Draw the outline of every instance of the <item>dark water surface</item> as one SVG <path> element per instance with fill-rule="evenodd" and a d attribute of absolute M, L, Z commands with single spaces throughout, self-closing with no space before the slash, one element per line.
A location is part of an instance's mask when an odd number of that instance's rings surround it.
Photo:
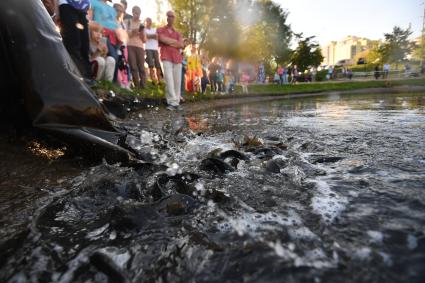
<path fill-rule="evenodd" d="M 135 114 L 122 124 L 129 129 L 128 143 L 142 153 L 151 164 L 128 167 L 105 165 L 78 169 L 59 159 L 53 167 L 25 164 L 23 171 L 39 170 L 41 176 L 56 176 L 56 180 L 34 182 L 27 180 L 22 198 L 7 191 L 6 185 L 19 175 L 19 170 L 2 182 L 0 209 L 1 240 L 0 281 L 21 282 L 425 282 L 425 94 L 388 94 L 384 95 L 326 96 L 243 105 L 184 116 L 152 110 Z"/>

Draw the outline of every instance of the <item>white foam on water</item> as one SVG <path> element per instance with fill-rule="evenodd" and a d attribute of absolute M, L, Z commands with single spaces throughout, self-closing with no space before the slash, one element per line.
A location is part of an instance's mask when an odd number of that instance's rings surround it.
<path fill-rule="evenodd" d="M 386 266 L 391 267 L 393 264 L 393 260 L 392 262 L 391 256 L 386 253 L 382 252 L 379 252 L 380 257 L 381 256 L 383 261 Z"/>
<path fill-rule="evenodd" d="M 112 260 L 119 268 L 124 269 L 125 265 L 127 264 L 131 257 L 130 253 L 127 250 L 114 247 L 108 247 L 97 250 L 102 253 Z"/>
<path fill-rule="evenodd" d="M 246 177 L 249 176 L 252 174 L 249 169 L 250 167 L 250 165 L 246 162 L 244 160 L 240 160 L 237 166 L 237 170 L 233 171 L 235 172 L 231 172 L 227 175 L 232 176 Z"/>
<path fill-rule="evenodd" d="M 182 170 L 180 166 L 176 163 L 171 163 L 173 164 L 168 164 L 167 163 L 168 167 L 166 171 L 166 174 L 169 176 L 174 176 L 178 174 L 181 174 L 182 172 Z"/>
<path fill-rule="evenodd" d="M 212 256 L 214 255 L 214 251 L 207 249 L 205 249 L 201 246 L 193 246 L 188 244 L 190 238 L 186 237 L 182 239 L 186 240 L 177 242 L 178 246 L 183 247 L 183 251 L 185 254 L 185 259 L 188 265 L 189 270 L 194 274 L 198 274 L 202 272 Z M 170 257 L 170 255 L 165 255 L 166 257 Z"/>
<path fill-rule="evenodd" d="M 74 277 L 74 273 L 77 271 L 80 266 L 88 263 L 89 259 L 88 254 L 91 251 L 88 249 L 84 249 L 86 250 L 81 251 L 78 256 L 74 258 L 66 264 L 68 268 L 67 271 L 60 276 L 56 282 L 62 283 L 66 283 L 73 282 Z"/>
<path fill-rule="evenodd" d="M 359 249 L 358 249 L 353 253 L 353 257 L 360 260 L 366 260 L 370 258 L 372 251 L 369 247 L 364 247 Z"/>
<path fill-rule="evenodd" d="M 408 246 L 409 250 L 413 250 L 417 248 L 418 244 L 417 242 L 417 238 L 414 236 L 410 234 L 407 237 L 407 248 Z"/>
<path fill-rule="evenodd" d="M 222 141 L 228 140 L 224 137 L 205 137 L 200 136 L 189 140 L 182 150 L 181 152 L 177 153 L 177 159 L 181 159 L 191 161 L 195 161 L 206 157 L 207 153 L 211 152 L 211 151 L 219 148 L 223 151 L 233 149 L 234 145 L 233 143 L 226 143 Z"/>
<path fill-rule="evenodd" d="M 115 230 L 111 232 L 109 238 L 111 240 L 115 240 L 117 237 L 117 233 Z"/>
<path fill-rule="evenodd" d="M 288 159 L 286 156 L 282 155 L 276 155 L 271 158 L 274 160 L 279 159 L 285 161 L 289 160 Z"/>
<path fill-rule="evenodd" d="M 304 256 L 299 258 L 296 262 L 296 266 L 307 266 L 312 267 L 318 269 L 329 268 L 335 266 L 336 264 L 333 260 L 328 258 L 321 248 L 317 248 L 315 249 L 306 251 Z"/>
<path fill-rule="evenodd" d="M 273 250 L 276 255 L 284 259 L 289 261 L 293 261 L 295 267 L 312 267 L 318 269 L 336 267 L 338 260 L 333 258 L 329 259 L 322 249 L 318 248 L 312 250 L 308 250 L 302 255 L 298 255 L 295 251 L 295 246 L 293 243 L 289 243 L 286 248 L 279 240 L 275 242 L 268 242 L 268 246 Z"/>
<path fill-rule="evenodd" d="M 294 248 L 293 246 L 289 246 L 288 244 L 288 248 L 286 248 L 282 245 L 280 241 L 279 240 L 275 242 L 268 242 L 268 246 L 280 257 L 289 260 L 294 260 L 299 257 L 297 255 L 297 254 L 293 252 Z"/>
<path fill-rule="evenodd" d="M 206 190 L 205 186 L 203 182 L 197 181 L 199 182 L 196 182 L 195 186 L 194 186 L 197 192 L 202 195 Z"/>
<path fill-rule="evenodd" d="M 370 238 L 370 242 L 380 244 L 382 244 L 383 239 L 383 235 L 382 232 L 369 230 L 367 233 Z"/>
<path fill-rule="evenodd" d="M 141 145 L 154 145 L 154 142 L 158 142 L 160 139 L 158 135 L 158 134 L 151 132 L 143 130 L 140 133 L 140 141 Z"/>
<path fill-rule="evenodd" d="M 287 217 L 274 212 L 260 213 L 253 211 L 249 211 L 237 216 L 229 216 L 222 212 L 218 213 L 225 218 L 225 221 L 218 223 L 217 228 L 222 232 L 236 232 L 240 237 L 247 234 L 254 237 L 261 235 L 261 232 L 282 229 L 282 227 L 287 227 L 288 233 L 292 240 L 305 240 L 309 241 L 318 239 L 318 236 L 311 231 L 308 227 L 304 226 L 301 217 L 292 209 L 288 211 Z"/>
<path fill-rule="evenodd" d="M 62 221 L 66 222 L 71 221 L 77 221 L 80 219 L 81 213 L 75 206 L 67 202 L 62 210 L 56 213 L 55 221 Z"/>
<path fill-rule="evenodd" d="M 105 224 L 105 225 L 93 231 L 89 232 L 86 236 L 86 238 L 91 239 L 95 239 L 97 238 L 106 231 L 109 226 L 109 224 Z"/>
<path fill-rule="evenodd" d="M 347 198 L 339 195 L 330 189 L 328 183 L 322 180 L 318 180 L 320 181 L 316 181 L 316 192 L 313 198 L 312 197 L 311 205 L 313 209 L 313 212 L 321 216 L 323 221 L 328 224 L 332 223 L 337 216 L 345 209 L 348 202 Z"/>
<path fill-rule="evenodd" d="M 256 212 L 248 211 L 240 215 L 234 217 L 228 216 L 222 212 L 219 214 L 224 217 L 226 221 L 219 223 L 217 227 L 220 231 L 225 232 L 232 232 L 234 231 L 240 236 L 247 234 L 255 236 L 266 230 L 274 230 L 279 229 L 283 226 L 288 226 L 301 225 L 302 223 L 300 216 L 294 211 L 291 209 L 286 217 L 274 212 L 260 213 Z"/>
<path fill-rule="evenodd" d="M 290 165 L 280 170 L 281 173 L 285 174 L 290 177 L 291 181 L 295 184 L 299 186 L 301 186 L 302 181 L 304 180 L 306 176 L 303 170 L 299 167 Z"/>
<path fill-rule="evenodd" d="M 289 235 L 293 240 L 297 239 L 308 240 L 313 240 L 318 238 L 319 237 L 315 234 L 308 228 L 304 226 L 300 226 L 302 227 L 290 228 L 288 230 Z"/>

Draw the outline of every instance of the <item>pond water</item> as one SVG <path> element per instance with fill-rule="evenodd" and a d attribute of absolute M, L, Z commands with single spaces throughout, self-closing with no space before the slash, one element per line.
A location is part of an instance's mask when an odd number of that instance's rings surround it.
<path fill-rule="evenodd" d="M 43 188 L 49 193 L 39 196 L 38 208 L 28 222 L 28 227 L 18 233 L 6 225 L 2 229 L 7 238 L 1 244 L 0 281 L 21 282 L 323 282 L 425 282 L 425 94 L 375 94 L 371 95 L 331 95 L 297 99 L 287 99 L 215 109 L 188 115 L 152 110 L 134 114 L 127 120 L 120 123 L 130 131 L 126 141 L 150 162 L 129 167 L 103 164 L 82 169 L 75 176 L 61 178 L 60 183 Z M 19 218 L 19 213 L 8 218 Z"/>

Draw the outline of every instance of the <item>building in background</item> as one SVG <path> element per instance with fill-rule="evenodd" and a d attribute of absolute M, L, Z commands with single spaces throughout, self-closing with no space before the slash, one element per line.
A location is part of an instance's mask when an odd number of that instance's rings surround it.
<path fill-rule="evenodd" d="M 322 54 L 324 58 L 323 64 L 328 66 L 337 64 L 341 62 L 345 64 L 349 63 L 354 64 L 353 60 L 355 56 L 359 53 L 367 50 L 373 47 L 373 41 L 368 39 L 354 36 L 348 36 L 340 41 L 332 41 L 327 45 L 322 47 Z"/>

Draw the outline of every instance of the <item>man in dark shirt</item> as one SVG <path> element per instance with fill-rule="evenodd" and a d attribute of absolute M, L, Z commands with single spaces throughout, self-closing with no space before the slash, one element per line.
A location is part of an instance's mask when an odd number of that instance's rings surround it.
<path fill-rule="evenodd" d="M 124 21 L 128 20 L 133 18 L 132 15 L 131 15 L 126 12 L 128 5 L 126 0 L 122 0 L 120 1 L 121 3 L 124 7 L 125 14 L 123 20 L 124 18 Z"/>
<path fill-rule="evenodd" d="M 215 57 L 213 57 L 210 64 L 208 66 L 208 75 L 211 86 L 211 90 L 212 92 L 216 92 L 217 90 L 217 73 L 220 67 L 217 63 L 217 58 Z"/>

